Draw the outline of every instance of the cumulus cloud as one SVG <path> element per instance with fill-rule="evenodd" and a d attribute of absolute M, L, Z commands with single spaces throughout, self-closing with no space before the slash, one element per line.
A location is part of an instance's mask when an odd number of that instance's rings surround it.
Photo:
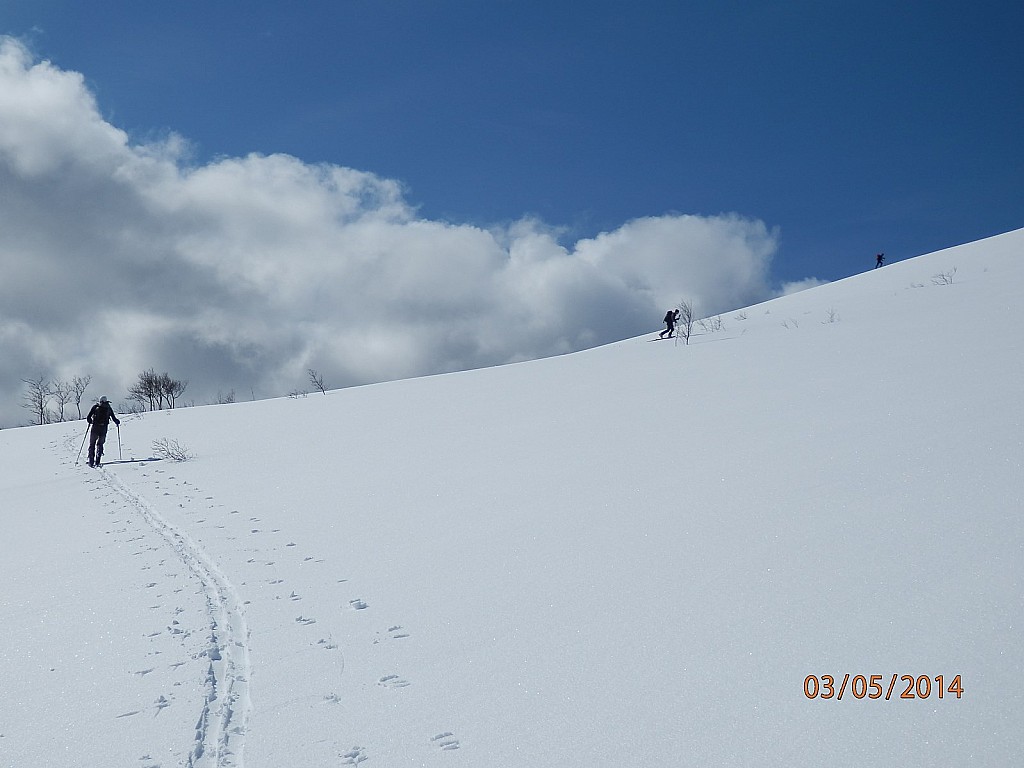
<path fill-rule="evenodd" d="M 613 231 L 566 245 L 564 231 L 530 218 L 489 228 L 423 219 L 406 199 L 400 182 L 350 168 L 308 163 L 286 155 L 253 155 L 193 165 L 184 139 L 172 136 L 159 143 L 139 144 L 103 119 L 81 75 L 35 60 L 18 40 L 0 41 L 0 426 L 28 421 L 20 406 L 24 378 L 93 375 L 94 387 L 118 401 L 140 371 L 152 367 L 191 382 L 184 399 L 209 403 L 219 391 L 275 397 L 306 386 L 306 368 L 317 368 L 332 387 L 483 366 L 573 351 L 656 329 L 665 308 L 686 297 L 704 314 L 713 314 L 770 297 L 768 271 L 778 238 L 763 223 L 731 215 L 705 217 L 673 214 L 629 221 Z"/>
<path fill-rule="evenodd" d="M 783 283 L 777 294 L 779 296 L 785 296 L 822 285 L 827 284 L 827 281 L 816 278 L 806 278 L 802 280 Z"/>

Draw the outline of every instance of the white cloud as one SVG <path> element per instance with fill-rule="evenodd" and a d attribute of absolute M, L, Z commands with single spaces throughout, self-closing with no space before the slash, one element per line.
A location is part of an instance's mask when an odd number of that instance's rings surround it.
<path fill-rule="evenodd" d="M 708 315 L 770 297 L 768 270 L 777 236 L 762 223 L 731 215 L 712 217 L 670 215 L 637 219 L 603 235 L 566 245 L 562 231 L 530 218 L 488 229 L 423 219 L 406 200 L 400 183 L 358 170 L 306 163 L 283 154 L 220 159 L 198 167 L 188 164 L 188 143 L 174 135 L 159 143 L 138 145 L 102 119 L 81 75 L 34 61 L 19 41 L 1 39 L 0 49 L 0 425 L 23 423 L 29 414 L 19 408 L 23 377 L 89 375 L 116 403 L 140 371 L 151 367 L 191 381 L 185 399 L 208 403 L 219 391 L 272 396 L 306 386 L 306 367 L 316 367 L 333 387 L 564 353 L 656 329 L 664 310 L 686 297 Z"/>
<path fill-rule="evenodd" d="M 806 278 L 802 280 L 784 283 L 776 293 L 776 296 L 785 296 L 812 288 L 827 284 L 827 281 L 816 278 Z"/>

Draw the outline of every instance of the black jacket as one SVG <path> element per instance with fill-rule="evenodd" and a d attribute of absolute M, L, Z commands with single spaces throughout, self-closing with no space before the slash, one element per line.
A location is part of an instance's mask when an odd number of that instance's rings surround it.
<path fill-rule="evenodd" d="M 88 423 L 96 427 L 107 427 L 111 419 L 119 426 L 120 423 L 115 414 L 109 402 L 100 402 L 95 404 L 89 412 L 87 418 Z"/>

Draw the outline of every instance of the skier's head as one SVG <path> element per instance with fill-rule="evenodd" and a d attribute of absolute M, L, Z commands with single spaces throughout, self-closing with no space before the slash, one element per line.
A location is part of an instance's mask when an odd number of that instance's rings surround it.
<path fill-rule="evenodd" d="M 107 403 L 109 402 L 106 396 L 101 396 L 100 401 L 100 403 Z"/>

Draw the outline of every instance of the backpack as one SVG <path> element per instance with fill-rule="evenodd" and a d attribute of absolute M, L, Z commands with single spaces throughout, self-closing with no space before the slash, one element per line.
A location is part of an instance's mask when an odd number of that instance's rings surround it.
<path fill-rule="evenodd" d="M 90 410 L 91 423 L 100 426 L 107 426 L 113 414 L 113 409 L 108 402 L 99 402 Z"/>

